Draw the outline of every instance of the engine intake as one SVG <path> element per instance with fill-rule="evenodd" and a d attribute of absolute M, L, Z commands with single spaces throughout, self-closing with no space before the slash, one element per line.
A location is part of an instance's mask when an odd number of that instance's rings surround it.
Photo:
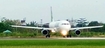
<path fill-rule="evenodd" d="M 75 32 L 78 36 L 80 34 L 80 30 L 76 30 Z"/>
<path fill-rule="evenodd" d="M 49 34 L 49 30 L 42 30 L 42 32 L 41 30 L 42 34 L 46 35 Z"/>

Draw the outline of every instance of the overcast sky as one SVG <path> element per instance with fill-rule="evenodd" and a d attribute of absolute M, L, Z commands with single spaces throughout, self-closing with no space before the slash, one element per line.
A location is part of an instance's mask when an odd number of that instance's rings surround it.
<path fill-rule="evenodd" d="M 9 19 L 21 19 L 26 18 L 27 23 L 28 22 L 31 21 L 35 21 L 40 22 L 40 19 L 43 19 L 43 23 L 50 22 L 50 17 L 51 15 L 50 10 L 50 6 L 52 6 L 52 8 L 54 20 L 58 20 L 69 19 L 73 18 L 76 19 L 81 18 L 85 18 L 89 21 L 95 21 L 104 22 L 105 24 L 105 0 L 0 0 L 0 18 L 3 17 L 5 17 Z"/>

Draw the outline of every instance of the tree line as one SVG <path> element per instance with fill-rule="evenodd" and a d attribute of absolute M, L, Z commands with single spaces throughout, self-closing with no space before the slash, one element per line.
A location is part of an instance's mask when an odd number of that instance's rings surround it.
<path fill-rule="evenodd" d="M 104 23 L 100 23 L 97 21 L 86 22 L 86 20 L 80 19 L 79 21 L 78 19 L 77 25 L 76 23 L 75 27 L 80 27 L 93 26 L 98 26 L 103 25 L 103 27 L 102 28 L 90 29 L 89 30 L 89 31 L 98 32 L 104 32 L 105 30 L 105 24 Z M 1 18 L 0 27 L 0 32 L 2 32 L 6 30 L 16 31 L 16 30 L 16 28 L 12 28 L 11 25 L 21 25 L 21 20 L 14 20 L 3 18 L 2 20 Z M 38 26 L 38 23 L 35 21 L 31 21 L 30 23 L 26 23 L 26 26 Z M 22 29 L 22 30 L 20 29 L 18 30 L 17 31 L 18 32 L 21 30 L 21 32 L 27 30 L 27 29 Z M 32 29 L 28 29 L 29 30 L 34 30 Z M 81 20 L 82 20 L 82 21 L 81 22 Z M 88 23 L 88 24 L 87 25 L 87 23 Z"/>

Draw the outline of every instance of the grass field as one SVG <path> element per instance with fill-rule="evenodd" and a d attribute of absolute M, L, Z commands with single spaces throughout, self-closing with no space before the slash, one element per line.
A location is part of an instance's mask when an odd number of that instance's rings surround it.
<path fill-rule="evenodd" d="M 47 39 L 49 40 L 0 40 L 0 46 L 105 46 L 105 40 L 51 40 Z"/>
<path fill-rule="evenodd" d="M 45 40 L 0 40 L 0 48 L 8 48 L 6 47 L 11 48 L 66 48 L 64 47 L 69 48 L 105 48 L 105 40 L 60 40 L 56 39 L 56 40 L 51 39 L 47 39 Z"/>

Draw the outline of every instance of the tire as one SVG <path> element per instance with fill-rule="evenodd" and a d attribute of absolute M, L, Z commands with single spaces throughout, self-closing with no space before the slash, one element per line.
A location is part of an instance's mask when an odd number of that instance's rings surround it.
<path fill-rule="evenodd" d="M 62 37 L 65 38 L 65 36 Z"/>
<path fill-rule="evenodd" d="M 46 38 L 50 38 L 50 35 L 46 35 Z"/>
<path fill-rule="evenodd" d="M 71 35 L 67 35 L 67 37 L 71 37 Z"/>

